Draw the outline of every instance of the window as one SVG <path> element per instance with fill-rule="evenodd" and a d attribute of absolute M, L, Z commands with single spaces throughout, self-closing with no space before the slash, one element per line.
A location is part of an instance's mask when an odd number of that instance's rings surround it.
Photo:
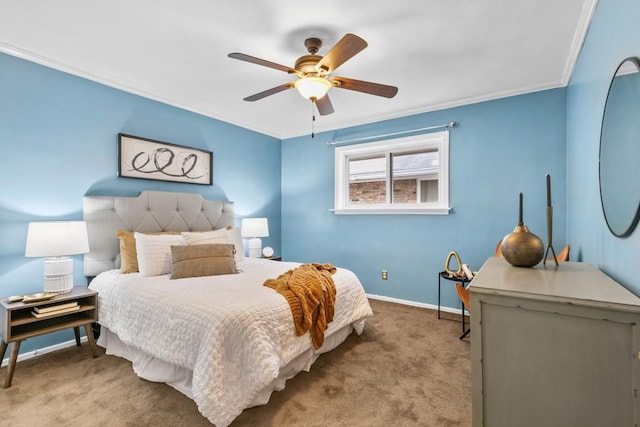
<path fill-rule="evenodd" d="M 362 144 L 340 147 L 335 149 L 335 214 L 375 214 L 386 213 L 429 214 L 449 214 L 448 151 L 448 131 Z"/>

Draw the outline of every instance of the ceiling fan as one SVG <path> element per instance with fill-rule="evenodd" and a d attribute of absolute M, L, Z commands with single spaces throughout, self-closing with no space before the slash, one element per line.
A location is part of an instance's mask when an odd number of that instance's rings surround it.
<path fill-rule="evenodd" d="M 327 115 L 333 113 L 334 109 L 326 92 L 333 87 L 361 92 L 388 98 L 394 97 L 398 91 L 397 87 L 331 75 L 335 70 L 348 60 L 367 47 L 367 42 L 355 34 L 346 34 L 323 56 L 317 54 L 323 44 L 319 38 L 307 38 L 304 43 L 309 53 L 298 58 L 293 68 L 241 53 L 230 53 L 228 57 L 264 66 L 296 75 L 298 79 L 294 82 L 289 82 L 244 98 L 245 101 L 253 102 L 288 89 L 296 88 L 301 95 L 316 104 L 320 115 Z"/>

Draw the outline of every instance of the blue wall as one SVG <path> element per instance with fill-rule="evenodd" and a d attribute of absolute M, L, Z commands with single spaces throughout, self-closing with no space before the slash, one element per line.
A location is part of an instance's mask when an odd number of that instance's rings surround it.
<path fill-rule="evenodd" d="M 477 270 L 494 252 L 496 244 L 503 236 L 513 231 L 518 219 L 518 192 L 524 192 L 524 223 L 546 243 L 546 174 L 551 174 L 554 211 L 554 248 L 561 249 L 565 242 L 566 160 L 566 90 L 556 89 L 408 117 L 332 132 L 284 140 L 282 146 L 282 205 L 283 257 L 303 261 L 330 262 L 353 270 L 361 278 L 367 293 L 430 304 L 437 304 L 437 273 L 443 270 L 448 251 L 457 250 L 463 262 Z M 450 215 L 336 215 L 332 213 L 334 193 L 334 149 L 324 143 L 333 138 L 343 139 L 386 133 L 444 123 L 452 120 L 459 123 L 450 133 L 450 203 L 453 209 Z M 443 287 L 443 306 L 460 307 L 452 282 Z M 381 269 L 389 270 L 389 280 L 381 280 Z"/>
<path fill-rule="evenodd" d="M 601 208 L 598 179 L 599 175 L 599 142 L 602 116 L 611 79 L 619 63 L 629 56 L 640 56 L 640 3 L 635 0 L 600 0 L 595 13 L 570 83 L 567 89 L 567 169 L 568 221 L 567 236 L 572 245 L 572 252 L 581 260 L 595 265 L 637 294 L 640 294 L 640 277 L 634 269 L 640 257 L 640 231 L 636 230 L 630 237 L 622 239 L 612 235 L 607 228 Z M 621 192 L 627 191 L 623 181 L 620 187 Z M 640 194 L 628 194 L 637 200 Z"/>
<path fill-rule="evenodd" d="M 85 194 L 102 195 L 134 195 L 145 189 L 169 191 L 198 192 L 209 198 L 234 200 L 238 217 L 265 216 L 269 218 L 270 237 L 263 239 L 263 244 L 272 246 L 280 252 L 280 141 L 258 133 L 127 93 L 0 53 L 0 141 L 4 163 L 0 171 L 1 190 L 0 205 L 0 292 L 2 296 L 42 291 L 42 258 L 24 258 L 27 225 L 29 221 L 66 219 L 77 220 L 82 218 L 82 198 Z M 117 136 L 120 132 L 213 151 L 213 186 L 205 186 L 123 178 L 117 178 Z M 27 351 L 71 339 L 74 334 L 69 330 L 53 335 L 27 340 L 20 350 Z M 79 255 L 75 260 L 75 279 L 83 285 L 82 259 Z"/>
<path fill-rule="evenodd" d="M 497 240 L 513 230 L 517 220 L 517 194 L 525 193 L 524 223 L 546 242 L 545 205 L 545 174 L 552 175 L 554 215 L 554 245 L 558 250 L 567 242 L 572 244 L 572 259 L 593 263 L 635 291 L 640 291 L 640 279 L 631 269 L 640 254 L 640 231 L 623 240 L 610 235 L 603 218 L 598 191 L 598 158 L 600 125 L 610 79 L 621 59 L 640 54 L 640 4 L 633 0 L 600 0 L 569 87 L 391 120 L 378 123 L 282 141 L 146 99 L 0 54 L 0 139 L 6 159 L 0 174 L 3 183 L 0 201 L 0 294 L 5 295 L 41 290 L 42 261 L 23 258 L 27 222 L 37 219 L 81 219 L 81 197 L 85 194 L 134 194 L 143 189 L 202 192 L 209 197 L 220 197 L 235 201 L 239 217 L 263 215 L 270 218 L 271 237 L 263 240 L 291 260 L 330 262 L 352 269 L 359 275 L 368 293 L 431 304 L 437 301 L 437 272 L 442 270 L 448 251 L 457 250 L 463 261 L 477 270 L 493 252 Z M 443 123 L 453 120 L 459 123 L 451 132 L 450 149 L 451 214 L 446 216 L 400 215 L 336 215 L 332 213 L 334 189 L 334 150 L 324 143 L 334 138 L 345 139 Z M 116 133 L 123 132 L 214 151 L 214 187 L 204 187 L 117 178 Z M 444 288 L 443 305 L 451 307 L 460 306 L 452 286 Z M 28 340 L 24 349 L 43 347 L 43 341 Z M 389 270 L 388 281 L 380 280 L 381 269 Z M 80 257 L 76 261 L 76 276 L 82 276 Z"/>

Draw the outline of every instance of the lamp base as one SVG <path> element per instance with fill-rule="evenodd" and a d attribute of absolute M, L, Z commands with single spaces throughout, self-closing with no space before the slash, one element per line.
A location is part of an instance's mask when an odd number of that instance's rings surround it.
<path fill-rule="evenodd" d="M 69 257 L 57 257 L 53 258 L 46 258 L 44 262 L 44 291 L 51 293 L 63 293 L 70 292 L 73 287 L 73 260 Z"/>
<path fill-rule="evenodd" d="M 260 238 L 250 238 L 248 242 L 249 253 L 249 257 L 252 258 L 260 258 L 262 255 L 262 243 Z"/>

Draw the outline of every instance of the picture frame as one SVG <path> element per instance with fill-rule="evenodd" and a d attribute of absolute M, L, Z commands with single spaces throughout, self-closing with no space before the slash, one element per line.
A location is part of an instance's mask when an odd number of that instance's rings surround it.
<path fill-rule="evenodd" d="M 144 179 L 204 185 L 213 185 L 213 153 L 208 151 L 122 133 L 118 133 L 118 177 Z"/>

